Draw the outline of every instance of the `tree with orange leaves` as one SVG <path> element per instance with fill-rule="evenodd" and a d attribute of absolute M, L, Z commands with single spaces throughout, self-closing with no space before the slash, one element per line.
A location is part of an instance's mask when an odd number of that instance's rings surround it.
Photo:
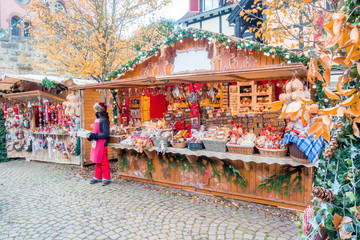
<path fill-rule="evenodd" d="M 132 38 L 132 41 L 133 47 L 136 51 L 141 52 L 149 49 L 152 47 L 168 38 L 173 32 L 175 28 L 175 24 L 174 21 L 165 19 L 159 19 L 161 20 L 156 20 L 145 26 L 140 27 L 135 33 Z"/>
<path fill-rule="evenodd" d="M 256 22 L 255 26 L 251 27 L 248 31 L 255 33 L 255 37 L 261 39 L 265 42 L 272 45 L 280 45 L 288 47 L 286 48 L 307 50 L 313 48 L 318 41 L 319 37 L 325 34 L 323 24 L 328 21 L 332 13 L 336 11 L 342 7 L 342 1 L 334 0 L 324 0 L 320 1 L 304 0 L 283 0 L 279 1 L 273 0 L 268 0 L 264 1 L 260 0 L 254 0 L 254 3 L 251 9 L 243 9 L 240 13 L 241 17 L 248 22 Z"/>
<path fill-rule="evenodd" d="M 319 37 L 317 44 L 312 52 L 307 75 L 308 81 L 316 86 L 317 94 L 314 100 L 321 105 L 309 130 L 309 134 L 316 133 L 315 138 L 322 136 L 328 142 L 320 157 L 314 181 L 316 186 L 313 190 L 314 197 L 313 201 L 314 214 L 309 222 L 310 228 L 300 234 L 303 239 L 316 239 L 322 227 L 330 239 L 360 239 L 360 133 L 359 129 L 360 117 L 360 0 L 346 0 L 341 10 L 330 14 L 328 22 L 323 26 L 325 33 Z M 302 99 L 295 112 L 305 122 L 310 123 L 310 119 L 304 117 L 309 105 L 314 101 L 310 99 Z M 332 69 L 335 65 L 341 67 L 342 73 L 337 80 L 335 92 L 331 88 L 331 77 Z M 283 102 L 276 102 L 271 104 L 275 109 L 282 109 L 283 115 L 294 109 L 288 109 L 289 106 L 283 106 Z M 303 2 L 312 2 L 307 0 Z"/>
<path fill-rule="evenodd" d="M 46 72 L 50 71 L 58 75 L 71 75 L 75 77 L 89 78 L 94 79 L 99 82 L 105 81 L 109 73 L 117 68 L 130 58 L 134 57 L 136 53 L 131 47 L 131 43 L 129 37 L 135 23 L 148 14 L 160 8 L 169 2 L 169 0 L 65 0 L 65 9 L 55 9 L 53 1 L 33 0 L 29 8 L 34 14 L 32 22 L 35 27 L 31 30 L 30 44 L 48 57 L 49 62 L 34 62 L 28 59 L 34 68 Z"/>

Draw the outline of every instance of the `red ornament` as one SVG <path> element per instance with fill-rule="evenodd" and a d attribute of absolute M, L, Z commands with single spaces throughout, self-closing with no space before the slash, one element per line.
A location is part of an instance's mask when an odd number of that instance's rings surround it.
<path fill-rule="evenodd" d="M 191 29 L 190 33 L 193 34 L 193 31 Z"/>
<path fill-rule="evenodd" d="M 135 69 L 138 67 L 135 65 L 132 67 Z"/>
<path fill-rule="evenodd" d="M 249 53 L 253 53 L 253 49 L 249 49 Z"/>
<path fill-rule="evenodd" d="M 235 44 L 235 40 L 232 40 L 230 44 L 230 45 L 234 45 Z"/>

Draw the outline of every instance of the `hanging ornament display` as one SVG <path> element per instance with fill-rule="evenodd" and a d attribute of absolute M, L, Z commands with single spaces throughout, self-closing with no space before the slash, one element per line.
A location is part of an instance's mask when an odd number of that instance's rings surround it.
<path fill-rule="evenodd" d="M 342 129 L 340 128 L 336 130 L 329 144 L 326 148 L 323 154 L 324 158 L 328 160 L 334 155 L 336 151 L 339 146 L 338 141 L 337 143 L 337 138 L 340 133 L 341 135 Z"/>
<path fill-rule="evenodd" d="M 8 112 L 7 108 L 7 104 L 4 104 L 3 108 L 4 110 L 4 117 L 7 118 L 7 114 Z"/>

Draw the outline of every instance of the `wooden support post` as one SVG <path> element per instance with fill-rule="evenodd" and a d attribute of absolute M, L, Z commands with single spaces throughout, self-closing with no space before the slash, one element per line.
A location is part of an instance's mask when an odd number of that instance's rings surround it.
<path fill-rule="evenodd" d="M 246 171 L 250 171 L 250 162 L 244 162 L 243 161 L 244 165 Z"/>
<path fill-rule="evenodd" d="M 185 155 L 185 156 L 187 159 L 191 164 L 195 164 L 198 158 L 198 156 L 190 155 Z"/>
<path fill-rule="evenodd" d="M 154 155 L 157 153 L 154 151 L 150 152 L 149 150 L 145 149 L 144 151 L 147 157 L 152 160 L 154 157 Z"/>

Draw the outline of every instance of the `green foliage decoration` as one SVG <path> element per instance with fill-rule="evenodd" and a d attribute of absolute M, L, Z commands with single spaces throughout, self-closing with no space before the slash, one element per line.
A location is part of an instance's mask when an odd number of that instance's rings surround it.
<path fill-rule="evenodd" d="M 303 190 L 301 180 L 302 182 L 301 172 L 303 168 L 303 166 L 296 167 L 286 166 L 277 174 L 272 174 L 267 177 L 263 178 L 258 188 L 258 190 L 263 189 L 263 190 L 267 189 L 269 192 L 273 190 L 275 190 L 278 194 L 282 194 L 284 192 L 285 196 L 288 196 L 289 193 L 293 191 L 293 190 L 298 191 L 301 193 Z M 291 177 L 295 174 L 297 174 L 297 175 L 291 182 Z"/>
<path fill-rule="evenodd" d="M 6 137 L 5 120 L 4 113 L 3 109 L 0 109 L 0 163 L 3 162 L 8 162 L 9 160 L 7 156 L 6 141 Z"/>
<path fill-rule="evenodd" d="M 33 140 L 31 138 L 29 145 L 27 147 L 26 151 L 28 152 L 32 152 L 33 147 L 32 149 L 33 144 Z"/>
<path fill-rule="evenodd" d="M 235 177 L 234 181 L 235 185 L 241 184 L 240 185 L 241 187 L 245 189 L 246 189 L 247 184 L 243 176 L 240 172 L 239 170 L 234 167 L 229 163 L 228 162 L 224 162 L 223 167 L 223 176 L 227 178 L 228 182 L 231 182 L 234 177 Z"/>
<path fill-rule="evenodd" d="M 81 152 L 81 141 L 80 137 L 77 137 L 76 141 L 76 145 L 74 151 L 76 156 L 80 156 Z"/>

